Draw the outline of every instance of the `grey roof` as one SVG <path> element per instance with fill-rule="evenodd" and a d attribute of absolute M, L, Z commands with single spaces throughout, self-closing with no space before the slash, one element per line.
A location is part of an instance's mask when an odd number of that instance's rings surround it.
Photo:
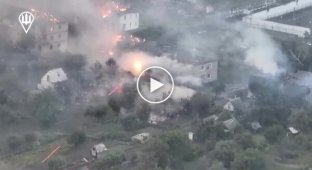
<path fill-rule="evenodd" d="M 234 110 L 240 112 L 244 112 L 248 109 L 247 105 L 244 101 L 243 102 L 241 98 L 237 98 L 235 99 L 231 101 L 230 101 L 234 107 Z"/>
<path fill-rule="evenodd" d="M 224 126 L 229 130 L 231 131 L 235 130 L 235 129 L 239 124 L 239 122 L 234 118 L 230 118 L 232 119 L 229 119 L 225 121 L 223 121 Z"/>

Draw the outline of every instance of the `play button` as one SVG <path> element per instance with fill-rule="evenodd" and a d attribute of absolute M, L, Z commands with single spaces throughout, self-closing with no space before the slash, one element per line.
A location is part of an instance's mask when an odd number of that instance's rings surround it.
<path fill-rule="evenodd" d="M 153 66 L 144 70 L 139 76 L 137 80 L 137 89 L 139 94 L 141 98 L 147 102 L 154 104 L 162 103 L 163 102 L 170 98 L 171 94 L 173 93 L 174 87 L 174 82 L 172 77 L 170 73 L 165 69 L 161 67 L 157 66 Z"/>
<path fill-rule="evenodd" d="M 150 91 L 151 93 L 164 86 L 164 84 L 152 78 L 150 78 Z"/>

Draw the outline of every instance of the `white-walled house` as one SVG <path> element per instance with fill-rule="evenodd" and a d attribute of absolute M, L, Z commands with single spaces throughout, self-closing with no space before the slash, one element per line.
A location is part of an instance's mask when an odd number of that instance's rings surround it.
<path fill-rule="evenodd" d="M 119 15 L 120 29 L 123 31 L 130 31 L 138 29 L 139 27 L 140 16 L 139 13 L 135 12 L 124 12 Z"/>
<path fill-rule="evenodd" d="M 58 68 L 50 70 L 41 78 L 41 80 L 40 84 L 38 84 L 38 89 L 41 90 L 47 89 L 49 88 L 53 88 L 55 84 L 56 83 L 66 81 L 68 79 L 66 73 L 64 72 L 62 68 Z"/>

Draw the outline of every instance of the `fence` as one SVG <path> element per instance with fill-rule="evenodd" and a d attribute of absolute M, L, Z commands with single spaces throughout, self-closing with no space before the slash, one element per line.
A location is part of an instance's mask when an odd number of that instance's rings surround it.
<path fill-rule="evenodd" d="M 264 20 L 276 17 L 287 14 L 293 12 L 310 7 L 312 7 L 312 0 L 298 0 L 279 6 L 272 8 L 268 10 L 260 11 L 262 12 L 255 13 L 249 16 L 255 19 L 264 19 Z"/>
<path fill-rule="evenodd" d="M 311 32 L 309 28 L 297 26 L 290 25 L 278 23 L 270 21 L 258 19 L 254 19 L 248 16 L 243 18 L 243 22 L 252 26 L 256 28 L 266 29 L 281 32 L 296 35 L 301 38 L 305 37 L 306 34 L 310 34 Z"/>

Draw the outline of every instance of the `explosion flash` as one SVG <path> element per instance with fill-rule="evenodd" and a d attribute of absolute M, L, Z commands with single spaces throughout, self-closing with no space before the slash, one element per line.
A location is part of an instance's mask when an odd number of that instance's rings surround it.
<path fill-rule="evenodd" d="M 142 62 L 140 61 L 134 61 L 133 66 L 133 74 L 138 75 L 139 75 L 142 70 L 143 66 Z"/>

